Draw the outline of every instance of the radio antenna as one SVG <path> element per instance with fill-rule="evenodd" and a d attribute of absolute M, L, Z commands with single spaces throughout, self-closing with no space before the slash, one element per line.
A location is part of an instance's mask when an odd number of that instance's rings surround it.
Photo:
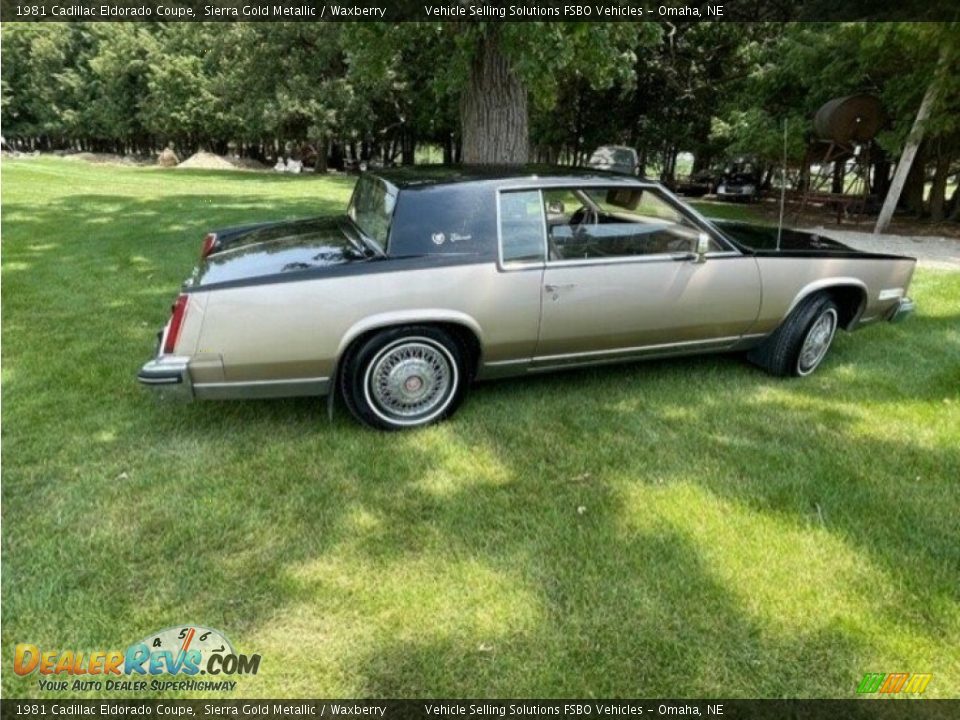
<path fill-rule="evenodd" d="M 781 172 L 781 190 L 779 219 L 777 235 L 776 251 L 780 252 L 783 225 L 785 202 L 786 176 L 787 152 L 787 120 L 785 117 L 784 122 L 783 149 L 783 158 Z"/>

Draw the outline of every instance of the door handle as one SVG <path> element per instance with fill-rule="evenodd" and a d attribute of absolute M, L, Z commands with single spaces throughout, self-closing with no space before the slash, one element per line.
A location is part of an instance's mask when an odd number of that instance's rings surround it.
<path fill-rule="evenodd" d="M 564 290 L 568 290 L 574 288 L 576 284 L 562 284 L 558 285 L 550 284 L 546 284 L 543 289 L 547 292 L 556 292 Z"/>

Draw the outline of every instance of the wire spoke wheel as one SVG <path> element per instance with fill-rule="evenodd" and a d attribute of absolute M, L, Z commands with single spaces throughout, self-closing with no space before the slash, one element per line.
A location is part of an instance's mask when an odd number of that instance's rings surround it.
<path fill-rule="evenodd" d="M 833 308 L 829 308 L 820 315 L 809 328 L 798 355 L 797 366 L 797 372 L 801 375 L 807 375 L 813 372 L 823 359 L 831 345 L 837 326 L 837 311 Z"/>
<path fill-rule="evenodd" d="M 369 363 L 364 382 L 365 391 L 372 410 L 379 416 L 390 423 L 404 425 L 422 424 L 442 413 L 453 397 L 458 380 L 456 363 L 446 348 L 430 339 L 418 337 L 402 339 L 383 348 Z"/>

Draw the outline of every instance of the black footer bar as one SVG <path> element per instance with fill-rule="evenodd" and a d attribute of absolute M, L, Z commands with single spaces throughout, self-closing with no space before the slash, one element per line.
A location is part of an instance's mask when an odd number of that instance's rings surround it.
<path fill-rule="evenodd" d="M 315 718 L 321 720 L 384 720 L 401 719 L 450 720 L 464 718 L 475 720 L 554 718 L 571 718 L 575 720 L 603 720 L 661 718 L 714 718 L 725 720 L 755 719 L 762 720 L 936 720 L 960 718 L 960 700 L 941 700 L 878 698 L 841 700 L 682 700 L 672 699 L 582 700 L 447 700 L 389 700 L 377 701 L 365 699 L 337 700 L 161 700 L 103 699 L 24 700 L 6 699 L 0 701 L 2 720 L 21 718 L 185 718 L 205 720 L 216 718 L 251 718 L 262 719 Z"/>

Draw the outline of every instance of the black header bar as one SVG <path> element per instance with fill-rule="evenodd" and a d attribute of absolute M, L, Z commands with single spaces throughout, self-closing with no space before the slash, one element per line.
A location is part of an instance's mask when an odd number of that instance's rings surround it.
<path fill-rule="evenodd" d="M 413 21 L 480 22 L 566 21 L 609 22 L 802 21 L 811 22 L 864 20 L 870 21 L 960 21 L 960 4 L 953 0 L 717 0 L 713 2 L 686 2 L 675 0 L 595 0 L 591 3 L 570 0 L 346 0 L 339 2 L 321 2 L 312 0 L 0 0 L 0 21 L 126 21 L 186 21 L 241 22 L 300 21 L 327 22 L 408 22 Z"/>

